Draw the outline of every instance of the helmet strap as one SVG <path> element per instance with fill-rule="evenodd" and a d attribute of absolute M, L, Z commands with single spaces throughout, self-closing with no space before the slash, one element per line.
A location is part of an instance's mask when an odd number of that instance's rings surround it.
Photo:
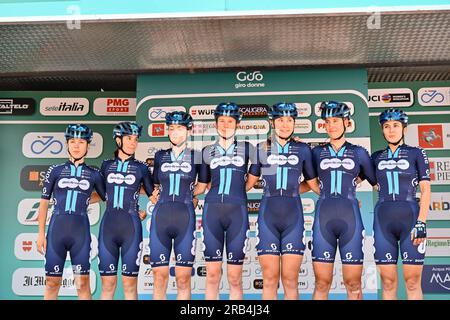
<path fill-rule="evenodd" d="M 75 158 L 70 152 L 69 147 L 67 147 L 67 153 L 69 154 L 70 158 L 70 159 L 74 160 L 72 161 L 75 165 L 76 163 L 77 162 L 82 159 L 87 155 L 88 151 L 88 149 L 84 154 L 84 155 L 78 158 Z"/>
<path fill-rule="evenodd" d="M 118 137 L 120 138 L 120 145 L 119 145 L 116 140 L 116 145 L 118 149 L 124 153 L 126 155 L 130 157 L 134 155 L 134 153 L 132 154 L 130 154 L 124 151 L 123 146 L 123 136 Z"/>
<path fill-rule="evenodd" d="M 346 132 L 345 119 L 346 118 L 342 118 L 343 122 L 343 124 L 344 128 L 342 134 L 337 138 L 332 140 L 339 140 L 343 137 Z"/>

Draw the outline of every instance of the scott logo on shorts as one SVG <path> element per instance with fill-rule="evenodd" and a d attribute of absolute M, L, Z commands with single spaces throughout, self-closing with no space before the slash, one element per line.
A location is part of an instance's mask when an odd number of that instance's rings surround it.
<path fill-rule="evenodd" d="M 131 185 L 135 183 L 136 179 L 134 175 L 127 175 L 125 176 L 119 173 L 110 173 L 107 178 L 107 182 L 113 184 L 118 184 L 127 183 L 125 184 Z"/>
<path fill-rule="evenodd" d="M 78 187 L 79 188 L 82 190 L 88 190 L 90 186 L 90 184 L 88 180 L 78 180 L 74 178 L 64 178 L 60 180 L 59 179 L 58 186 L 63 189 L 65 188 L 74 189 Z"/>
<path fill-rule="evenodd" d="M 244 165 L 244 160 L 242 157 L 238 156 L 231 157 L 227 156 L 221 156 L 223 157 L 216 158 L 211 161 L 210 168 L 213 169 L 214 169 L 220 166 L 227 166 L 231 164 L 236 165 L 234 166 L 240 167 Z"/>
<path fill-rule="evenodd" d="M 175 162 L 171 163 L 164 163 L 161 167 L 161 171 L 164 172 L 175 172 L 180 170 L 186 173 L 187 173 L 191 172 L 192 168 L 191 164 L 186 162 L 178 163 Z"/>
<path fill-rule="evenodd" d="M 268 158 L 267 160 L 268 164 L 273 165 L 284 165 L 287 163 L 291 164 L 289 165 L 294 165 L 298 164 L 299 160 L 297 156 L 293 155 L 291 155 L 287 157 L 284 155 L 275 155 L 271 154 Z"/>
<path fill-rule="evenodd" d="M 386 170 L 384 169 L 390 170 L 394 169 L 397 167 L 402 170 L 404 170 L 408 169 L 410 165 L 408 161 L 404 159 L 401 159 L 397 161 L 393 160 L 383 160 L 379 162 L 378 167 L 379 170 Z"/>
<path fill-rule="evenodd" d="M 340 168 L 341 166 L 346 169 L 349 170 L 353 169 L 355 166 L 354 160 L 350 159 L 339 159 L 336 158 L 332 159 L 325 159 L 320 162 L 320 167 L 323 171 L 329 168 L 334 169 Z"/>

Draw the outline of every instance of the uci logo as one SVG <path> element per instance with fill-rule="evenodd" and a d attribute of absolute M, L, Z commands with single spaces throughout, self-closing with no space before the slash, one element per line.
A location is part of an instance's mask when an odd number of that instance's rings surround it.
<path fill-rule="evenodd" d="M 246 71 L 241 71 L 236 74 L 236 78 L 237 80 L 242 82 L 247 81 L 262 81 L 264 77 L 262 73 L 259 71 L 255 71 L 250 73 L 244 72 Z"/>

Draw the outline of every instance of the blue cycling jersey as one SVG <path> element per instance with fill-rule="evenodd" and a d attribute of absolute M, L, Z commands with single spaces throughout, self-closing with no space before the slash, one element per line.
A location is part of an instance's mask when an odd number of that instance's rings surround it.
<path fill-rule="evenodd" d="M 141 184 L 144 188 L 144 190 L 149 197 L 153 191 L 153 183 L 149 166 L 143 162 L 131 157 L 123 161 L 118 158 L 103 161 L 101 172 L 106 181 L 107 211 L 114 210 L 124 211 L 133 214 L 138 214 L 139 209 L 138 202 Z"/>
<path fill-rule="evenodd" d="M 329 143 L 323 146 L 318 146 L 313 149 L 313 161 L 318 173 L 321 189 L 320 198 L 338 197 L 342 197 L 350 199 L 355 199 L 356 195 L 356 181 L 359 176 L 362 180 L 366 179 L 372 185 L 376 185 L 376 178 L 372 162 L 367 150 L 360 146 L 345 142 L 342 146 L 339 151 L 335 151 Z"/>
<path fill-rule="evenodd" d="M 376 169 L 376 173 L 379 189 L 378 191 L 379 201 L 396 200 L 415 201 L 416 191 L 418 183 L 423 180 L 430 180 L 429 162 L 426 154 L 424 150 L 420 148 L 413 147 L 406 145 L 401 145 L 393 153 L 389 147 L 373 153 L 372 158 Z"/>
<path fill-rule="evenodd" d="M 90 266 L 90 261 L 91 239 L 89 221 L 87 215 L 87 208 L 89 204 L 89 199 L 94 188 L 102 199 L 105 199 L 105 190 L 103 178 L 98 170 L 90 167 L 83 163 L 76 166 L 68 160 L 65 164 L 51 166 L 48 170 L 44 181 L 44 185 L 41 198 L 49 201 L 53 195 L 54 203 L 54 209 L 47 233 L 47 249 L 45 253 L 45 271 L 47 276 L 61 277 L 62 276 L 67 253 L 69 250 L 73 269 L 75 274 L 82 275 L 89 274 Z"/>
<path fill-rule="evenodd" d="M 54 210 L 53 214 L 73 214 L 86 215 L 87 209 L 89 203 L 89 199 L 94 188 L 102 199 L 105 199 L 105 188 L 103 178 L 98 170 L 90 167 L 83 163 L 76 166 L 68 160 L 65 164 L 51 166 L 48 170 L 45 177 L 41 198 L 50 200 L 53 194 L 54 202 Z"/>
<path fill-rule="evenodd" d="M 201 154 L 200 153 L 190 149 L 184 149 L 176 158 L 171 149 L 157 151 L 156 155 L 155 153 L 153 176 L 153 182 L 160 185 L 160 202 L 173 201 L 188 203 L 192 202 L 192 194 L 198 172 L 200 168 L 201 158 Z"/>
<path fill-rule="evenodd" d="M 420 148 L 413 147 L 403 144 L 398 147 L 393 153 L 389 147 L 373 153 L 372 157 L 376 170 L 378 185 L 378 200 L 374 212 L 374 234 L 375 260 L 376 264 L 397 264 L 399 250 L 404 264 L 422 265 L 424 261 L 426 246 L 425 242 L 416 247 L 410 237 L 410 233 L 418 218 L 420 209 L 416 199 L 416 191 L 419 181 L 430 181 L 429 170 L 429 162 L 425 151 Z"/>
<path fill-rule="evenodd" d="M 311 180 L 317 176 L 315 169 L 312 162 L 312 154 L 310 148 L 306 143 L 291 141 L 282 146 L 276 141 L 271 143 L 265 142 L 258 144 L 257 149 L 257 162 L 251 165 L 249 171 L 252 175 L 259 176 L 261 175 L 264 182 L 264 196 L 284 196 L 297 197 L 299 194 L 299 187 L 302 173 L 306 180 Z"/>
<path fill-rule="evenodd" d="M 235 141 L 226 151 L 217 142 L 204 148 L 202 153 L 203 159 L 199 174 L 199 182 L 206 183 L 211 182 L 211 188 L 208 192 L 205 199 L 205 203 L 221 203 L 225 202 L 246 205 L 247 197 L 245 186 L 249 162 L 254 162 L 255 152 L 254 147 L 248 142 L 239 142 Z"/>

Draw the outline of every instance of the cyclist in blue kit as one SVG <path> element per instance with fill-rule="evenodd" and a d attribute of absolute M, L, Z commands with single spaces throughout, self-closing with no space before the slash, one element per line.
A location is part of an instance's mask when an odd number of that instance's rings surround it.
<path fill-rule="evenodd" d="M 312 162 L 312 155 L 310 147 L 305 143 L 297 142 L 292 139 L 294 131 L 295 120 L 298 114 L 296 105 L 292 103 L 277 103 L 271 107 L 268 114 L 273 132 L 272 137 L 257 146 L 257 163 L 251 165 L 247 186 L 247 190 L 252 188 L 261 175 L 264 182 L 264 191 L 260 206 L 257 224 L 257 251 L 263 274 L 263 299 L 276 299 L 281 268 L 281 278 L 284 289 L 284 299 L 298 299 L 298 279 L 305 247 L 305 231 L 302 205 L 299 193 L 302 174 L 311 188 L 319 194 L 319 189 L 316 172 Z"/>
<path fill-rule="evenodd" d="M 316 282 L 314 291 L 313 299 L 327 299 L 333 277 L 333 269 L 336 251 L 338 246 L 342 263 L 343 278 L 347 293 L 348 299 L 362 299 L 361 278 L 363 267 L 363 243 L 365 236 L 365 231 L 360 212 L 355 190 L 357 183 L 366 179 L 372 185 L 376 185 L 376 178 L 372 162 L 368 153 L 364 148 L 347 142 L 345 138 L 345 132 L 350 120 L 350 110 L 346 104 L 332 101 L 321 103 L 321 117 L 325 122 L 325 129 L 331 141 L 323 146 L 318 146 L 313 149 L 313 161 L 317 171 L 320 182 L 320 194 L 317 202 L 315 216 L 312 231 L 312 256 Z"/>
<path fill-rule="evenodd" d="M 422 299 L 421 280 L 426 244 L 426 220 L 429 208 L 431 194 L 430 187 L 429 164 L 427 156 L 424 150 L 404 144 L 404 135 L 407 129 L 408 117 L 402 110 L 392 108 L 380 113 L 379 120 L 383 135 L 388 144 L 386 148 L 373 153 L 372 158 L 374 162 L 378 184 L 378 201 L 375 207 L 374 218 L 375 261 L 381 276 L 383 293 L 383 299 L 397 299 L 397 287 L 398 283 L 397 264 L 399 249 L 403 263 L 403 271 L 408 299 Z M 416 202 L 416 191 L 418 185 L 421 192 L 420 205 Z"/>
<path fill-rule="evenodd" d="M 154 284 L 153 299 L 166 299 L 166 293 L 169 275 L 169 263 L 173 246 L 176 259 L 176 266 L 175 271 L 178 294 L 176 299 L 183 300 L 191 299 L 191 277 L 192 267 L 194 263 L 196 246 L 196 223 L 193 201 L 193 193 L 201 161 L 201 153 L 187 147 L 189 132 L 194 124 L 191 116 L 185 112 L 175 111 L 167 114 L 165 118 L 168 129 L 169 140 L 172 146 L 170 149 L 159 151 L 155 154 L 153 176 L 153 182 L 160 192 L 158 200 L 153 210 L 151 222 L 149 244 L 150 242 L 150 260 L 154 277 Z"/>
<path fill-rule="evenodd" d="M 102 299 L 113 299 L 117 283 L 117 272 L 119 256 L 121 257 L 122 264 L 121 269 L 124 293 L 125 299 L 130 300 L 137 299 L 137 279 L 139 271 L 141 253 L 143 249 L 141 220 L 146 216 L 144 211 L 140 212 L 138 203 L 140 191 L 142 186 L 146 194 L 150 197 L 153 191 L 153 185 L 150 168 L 146 163 L 136 160 L 134 154 L 138 144 L 138 140 L 141 134 L 142 127 L 134 122 L 121 122 L 114 127 L 113 135 L 117 148 L 114 159 L 104 161 L 100 170 L 106 182 L 106 210 L 101 222 L 99 234 L 99 269 L 102 280 Z"/>
<path fill-rule="evenodd" d="M 235 136 L 238 124 L 242 117 L 239 107 L 236 103 L 220 103 L 216 108 L 214 114 L 219 138 L 215 143 L 204 148 L 202 154 L 202 163 L 198 179 L 195 195 L 202 193 L 206 190 L 207 184 L 210 183 L 210 188 L 206 196 L 202 219 L 202 225 L 204 241 L 204 253 L 207 271 L 206 284 L 206 299 L 217 299 L 218 297 L 222 266 L 224 243 L 226 248 L 227 268 L 227 276 L 230 289 L 230 299 L 242 299 L 243 295 L 242 288 L 242 267 L 245 256 L 249 226 L 247 206 L 246 179 L 249 163 L 254 155 L 254 148 L 250 143 L 238 141 Z"/>
<path fill-rule="evenodd" d="M 45 255 L 45 263 L 46 283 L 44 295 L 44 299 L 56 299 L 60 288 L 67 253 L 69 251 L 79 299 L 90 300 L 91 294 L 89 278 L 91 241 L 90 225 L 87 213 L 87 209 L 92 192 L 95 188 L 100 198 L 105 199 L 105 189 L 103 179 L 99 171 L 88 166 L 84 162 L 93 134 L 92 130 L 84 124 L 71 124 L 66 129 L 65 134 L 68 150 L 69 160 L 63 164 L 51 166 L 46 173 L 39 209 L 39 234 L 37 244 L 37 248 L 40 253 Z M 45 238 L 45 230 L 49 201 L 53 197 L 54 209 L 48 229 L 47 238 Z"/>

